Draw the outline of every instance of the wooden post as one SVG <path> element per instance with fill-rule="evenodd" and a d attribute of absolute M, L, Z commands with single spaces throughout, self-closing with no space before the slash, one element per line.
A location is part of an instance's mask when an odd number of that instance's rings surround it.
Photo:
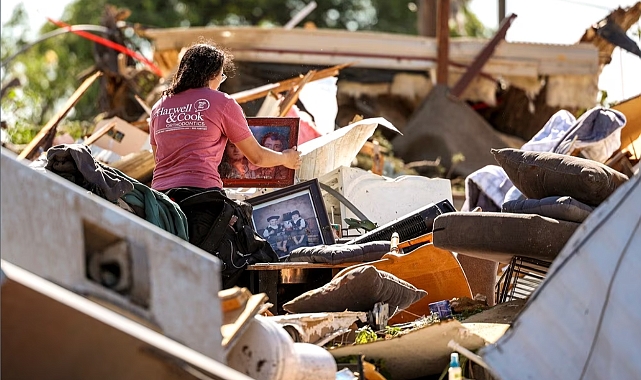
<path fill-rule="evenodd" d="M 418 5 L 418 12 L 417 28 L 419 35 L 429 37 L 437 37 L 437 0 L 419 0 Z"/>
<path fill-rule="evenodd" d="M 437 84 L 447 85 L 448 79 L 449 44 L 449 24 L 450 0 L 438 0 L 437 38 L 438 39 L 437 62 Z"/>
<path fill-rule="evenodd" d="M 506 16 L 506 0 L 498 0 L 498 16 L 499 24 Z"/>

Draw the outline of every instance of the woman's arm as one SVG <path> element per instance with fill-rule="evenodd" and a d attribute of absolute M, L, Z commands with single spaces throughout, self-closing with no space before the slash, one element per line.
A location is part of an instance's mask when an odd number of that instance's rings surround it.
<path fill-rule="evenodd" d="M 288 149 L 282 152 L 277 152 L 262 146 L 258 143 L 254 136 L 250 136 L 245 139 L 240 141 L 235 144 L 252 164 L 261 167 L 271 167 L 283 165 L 284 166 L 291 169 L 299 169 L 301 162 L 300 153 L 294 149 Z"/>

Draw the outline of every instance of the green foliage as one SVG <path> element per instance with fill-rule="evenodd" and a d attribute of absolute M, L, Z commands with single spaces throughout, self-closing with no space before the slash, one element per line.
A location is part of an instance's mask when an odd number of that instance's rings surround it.
<path fill-rule="evenodd" d="M 367 343 L 374 342 L 378 339 L 377 333 L 373 331 L 369 325 L 360 328 L 356 330 L 355 344 L 363 344 Z"/>
<path fill-rule="evenodd" d="M 37 134 L 39 130 L 38 128 L 20 123 L 7 129 L 7 133 L 10 141 L 14 144 L 18 145 L 23 144 L 28 144 Z"/>
<path fill-rule="evenodd" d="M 2 100 L 3 119 L 20 130 L 16 135 L 29 136 L 24 131 L 41 128 L 59 109 L 82 82 L 86 74 L 94 64 L 94 43 L 73 33 L 66 33 L 38 43 L 20 55 L 3 70 L 3 84 L 13 78 L 20 78 L 20 86 L 10 95 L 5 95 Z M 141 0 L 75 0 L 66 7 L 62 20 L 70 25 L 87 24 L 100 25 L 105 6 L 109 4 L 119 8 L 126 8 L 131 12 L 126 21 L 131 26 L 161 28 L 218 25 L 247 25 L 280 26 L 286 23 L 310 1 L 304 0 L 175 0 L 162 1 Z M 417 1 L 362 0 L 329 0 L 317 2 L 317 7 L 303 22 L 311 21 L 319 28 L 331 28 L 417 34 Z M 23 4 L 15 9 L 11 19 L 2 27 L 2 61 L 28 44 L 33 39 L 28 37 L 28 21 Z M 92 120 L 100 111 L 98 107 L 99 86 L 95 83 L 82 96 L 66 120 Z M 133 33 L 131 28 L 126 31 L 129 47 L 149 57 L 151 44 Z M 480 33 L 483 25 L 469 12 L 473 24 L 469 28 L 472 34 Z M 39 31 L 40 35 L 58 29 L 53 23 L 45 23 Z M 150 86 L 142 85 L 143 90 L 149 90 Z"/>
<path fill-rule="evenodd" d="M 399 327 L 393 326 L 386 326 L 385 331 L 385 336 L 391 338 L 398 336 L 402 331 L 403 330 Z"/>
<path fill-rule="evenodd" d="M 360 220 L 353 218 L 345 218 L 344 220 L 348 225 L 348 229 L 357 229 L 361 233 L 360 229 L 362 229 L 366 231 L 364 232 L 368 232 L 376 228 L 377 228 L 377 224 L 368 220 Z"/>
<path fill-rule="evenodd" d="M 486 28 L 473 12 L 471 12 L 467 4 L 462 7 L 462 12 L 465 19 L 464 28 L 466 36 L 487 37 L 487 38 L 491 37 L 492 31 Z"/>

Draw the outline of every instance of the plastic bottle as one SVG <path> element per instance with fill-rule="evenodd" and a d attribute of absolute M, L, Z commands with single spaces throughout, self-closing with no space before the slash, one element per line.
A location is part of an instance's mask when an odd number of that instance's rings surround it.
<path fill-rule="evenodd" d="M 399 249 L 398 250 L 399 239 L 399 235 L 397 232 L 393 232 L 390 242 L 390 248 L 391 252 L 396 253 L 398 253 Z"/>
<path fill-rule="evenodd" d="M 450 365 L 448 371 L 448 380 L 461 380 L 462 378 L 462 369 L 460 366 L 458 353 L 452 353 L 451 356 Z"/>

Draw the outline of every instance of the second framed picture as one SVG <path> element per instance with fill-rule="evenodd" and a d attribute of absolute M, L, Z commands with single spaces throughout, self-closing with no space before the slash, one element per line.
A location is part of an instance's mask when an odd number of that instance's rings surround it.
<path fill-rule="evenodd" d="M 269 168 L 262 168 L 253 165 L 234 144 L 228 142 L 220 165 L 219 170 L 224 187 L 249 188 L 261 187 L 266 188 L 293 186 L 295 170 L 280 166 Z M 287 117 L 248 117 L 247 121 L 250 129 L 260 145 L 279 152 L 297 146 L 299 127 L 299 118 Z"/>
<path fill-rule="evenodd" d="M 318 180 L 314 179 L 247 200 L 253 207 L 252 218 L 255 230 L 268 241 L 280 258 L 289 256 L 291 251 L 299 247 L 334 244 L 334 237 L 322 197 Z"/>

